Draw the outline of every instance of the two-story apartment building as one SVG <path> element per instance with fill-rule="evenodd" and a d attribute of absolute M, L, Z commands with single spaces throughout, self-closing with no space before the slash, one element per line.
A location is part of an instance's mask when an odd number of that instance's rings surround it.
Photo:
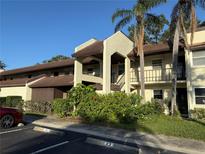
<path fill-rule="evenodd" d="M 127 38 L 128 37 L 121 32 L 117 32 L 111 36 L 101 41 L 94 39 L 90 40 L 75 48 L 74 58 L 75 56 L 74 79 L 74 86 L 78 83 L 91 84 L 97 83 L 101 84 L 103 88 L 97 92 L 104 93 L 108 93 L 112 91 L 111 89 L 112 85 L 117 85 L 121 91 L 125 91 L 126 93 L 135 92 L 140 93 L 140 76 L 139 57 L 133 50 L 133 42 Z M 186 114 L 192 109 L 199 107 L 205 108 L 205 90 L 204 86 L 205 76 L 205 72 L 204 68 L 205 62 L 205 27 L 198 29 L 195 35 L 194 41 L 190 51 L 185 50 L 182 43 L 179 47 L 178 67 L 177 76 L 177 97 L 178 107 L 181 113 Z M 145 71 L 145 101 L 151 101 L 151 99 L 166 99 L 170 101 L 172 85 L 172 46 L 167 43 L 159 43 L 161 44 L 149 45 L 144 45 L 145 65 L 144 69 Z M 91 64 L 86 66 L 81 62 L 87 58 L 91 58 L 95 64 Z M 89 70 L 90 74 L 85 74 L 84 72 Z M 189 33 L 187 37 L 191 37 Z"/>
<path fill-rule="evenodd" d="M 1 87 L 0 97 L 11 95 L 22 95 L 25 100 L 50 100 L 61 97 L 65 97 L 66 93 L 73 85 L 75 86 L 79 83 L 83 83 L 87 85 L 93 85 L 99 93 L 109 93 L 113 91 L 123 91 L 127 93 L 135 92 L 140 94 L 140 76 L 139 57 L 133 50 L 133 42 L 125 35 L 120 31 L 103 40 L 90 39 L 90 40 L 76 47 L 73 55 L 74 59 L 44 64 L 13 70 L 5 71 L 0 74 L 0 89 Z M 205 108 L 205 36 L 205 28 L 200 28 L 195 34 L 193 46 L 191 44 L 191 52 L 184 49 L 183 45 L 179 45 L 178 69 L 177 78 L 177 100 L 179 109 L 181 113 L 186 114 L 192 109 L 199 107 Z M 172 79 L 172 46 L 167 43 L 159 43 L 161 44 L 149 45 L 144 45 L 145 65 L 145 87 L 146 101 L 150 101 L 152 99 L 170 99 L 171 95 Z M 25 91 L 20 94 L 18 93 L 21 91 Z M 187 37 L 191 37 L 189 33 Z"/>

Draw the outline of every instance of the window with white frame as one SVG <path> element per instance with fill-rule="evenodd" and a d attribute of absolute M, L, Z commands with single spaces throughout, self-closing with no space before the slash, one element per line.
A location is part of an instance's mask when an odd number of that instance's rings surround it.
<path fill-rule="evenodd" d="M 203 51 L 196 51 L 192 52 L 193 66 L 203 66 L 201 65 L 205 66 L 205 50 L 201 50 Z"/>
<path fill-rule="evenodd" d="M 205 106 L 205 88 L 195 88 L 195 100 L 196 104 L 204 104 Z"/>
<path fill-rule="evenodd" d="M 153 69 L 161 69 L 162 67 L 162 59 L 158 59 L 156 60 L 152 60 L 152 65 Z"/>
<path fill-rule="evenodd" d="M 163 91 L 161 90 L 153 90 L 153 96 L 154 94 L 153 98 L 156 99 L 163 99 Z"/>

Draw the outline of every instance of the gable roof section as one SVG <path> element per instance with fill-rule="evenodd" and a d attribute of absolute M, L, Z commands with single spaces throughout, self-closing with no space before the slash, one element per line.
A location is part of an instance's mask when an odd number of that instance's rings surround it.
<path fill-rule="evenodd" d="M 38 79 L 42 78 L 46 76 L 47 75 L 43 74 L 32 78 L 20 78 L 9 80 L 1 80 L 0 83 L 0 87 L 12 87 L 21 86 L 25 86 L 26 84 L 27 83 L 32 82 Z"/>
<path fill-rule="evenodd" d="M 55 68 L 70 66 L 73 66 L 74 64 L 74 60 L 72 59 L 66 59 L 68 60 L 64 60 L 53 62 L 48 63 L 44 64 L 39 64 L 31 66 L 15 69 L 1 72 L 0 75 L 8 75 L 17 74 L 31 72 L 43 70 Z"/>
<path fill-rule="evenodd" d="M 103 41 L 97 41 L 88 46 L 82 49 L 77 51 L 77 52 L 72 55 L 72 56 L 77 58 L 82 57 L 82 58 L 95 55 L 102 54 L 103 52 Z"/>
<path fill-rule="evenodd" d="M 0 81 L 0 87 L 12 87 L 21 86 L 25 86 L 28 80 L 28 78 L 20 78 L 20 79 L 6 80 Z"/>
<path fill-rule="evenodd" d="M 64 76 L 48 77 L 46 77 L 30 85 L 29 86 L 29 87 L 34 88 L 52 87 L 70 86 L 73 86 L 73 77 L 74 79 L 73 75 L 64 75 Z"/>

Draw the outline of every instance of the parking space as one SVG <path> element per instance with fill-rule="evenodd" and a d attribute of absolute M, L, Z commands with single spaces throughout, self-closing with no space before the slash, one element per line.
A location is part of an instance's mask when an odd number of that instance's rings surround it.
<path fill-rule="evenodd" d="M 27 154 L 31 153 L 35 154 L 40 153 L 48 154 L 52 153 L 54 154 L 58 153 L 59 154 L 64 153 L 79 154 L 83 153 L 96 154 L 101 154 L 105 153 L 112 154 L 123 154 L 124 152 L 125 151 L 116 150 L 103 146 L 96 145 L 87 143 L 86 142 L 87 135 L 72 132 L 54 133 L 48 133 L 36 131 L 33 130 L 34 126 L 33 125 L 30 125 L 19 128 L 18 127 L 7 130 L 1 130 L 0 135 L 1 151 L 0 151 L 2 154 L 7 153 L 13 154 L 16 153 Z"/>
<path fill-rule="evenodd" d="M 118 141 L 114 141 L 107 139 L 87 135 L 73 132 L 65 131 L 54 130 L 50 132 L 48 128 L 36 129 L 35 125 L 28 125 L 23 127 L 16 127 L 11 129 L 5 130 L 0 130 L 0 153 L 3 154 L 9 153 L 10 154 L 28 154 L 32 153 L 35 154 L 39 153 L 46 154 L 61 154 L 65 153 L 70 154 L 106 154 L 134 154 L 138 153 L 139 146 L 122 143 Z M 170 153 L 177 154 L 176 152 L 153 148 L 140 146 L 141 152 L 139 153 L 147 154 L 145 153 L 151 154 L 161 153 L 172 154 Z"/>

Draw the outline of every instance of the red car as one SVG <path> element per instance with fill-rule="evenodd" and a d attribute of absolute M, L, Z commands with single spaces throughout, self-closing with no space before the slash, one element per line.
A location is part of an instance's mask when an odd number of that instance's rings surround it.
<path fill-rule="evenodd" d="M 0 107 L 0 127 L 3 128 L 9 128 L 16 124 L 17 124 L 23 121 L 23 115 L 19 110 L 11 108 Z"/>

